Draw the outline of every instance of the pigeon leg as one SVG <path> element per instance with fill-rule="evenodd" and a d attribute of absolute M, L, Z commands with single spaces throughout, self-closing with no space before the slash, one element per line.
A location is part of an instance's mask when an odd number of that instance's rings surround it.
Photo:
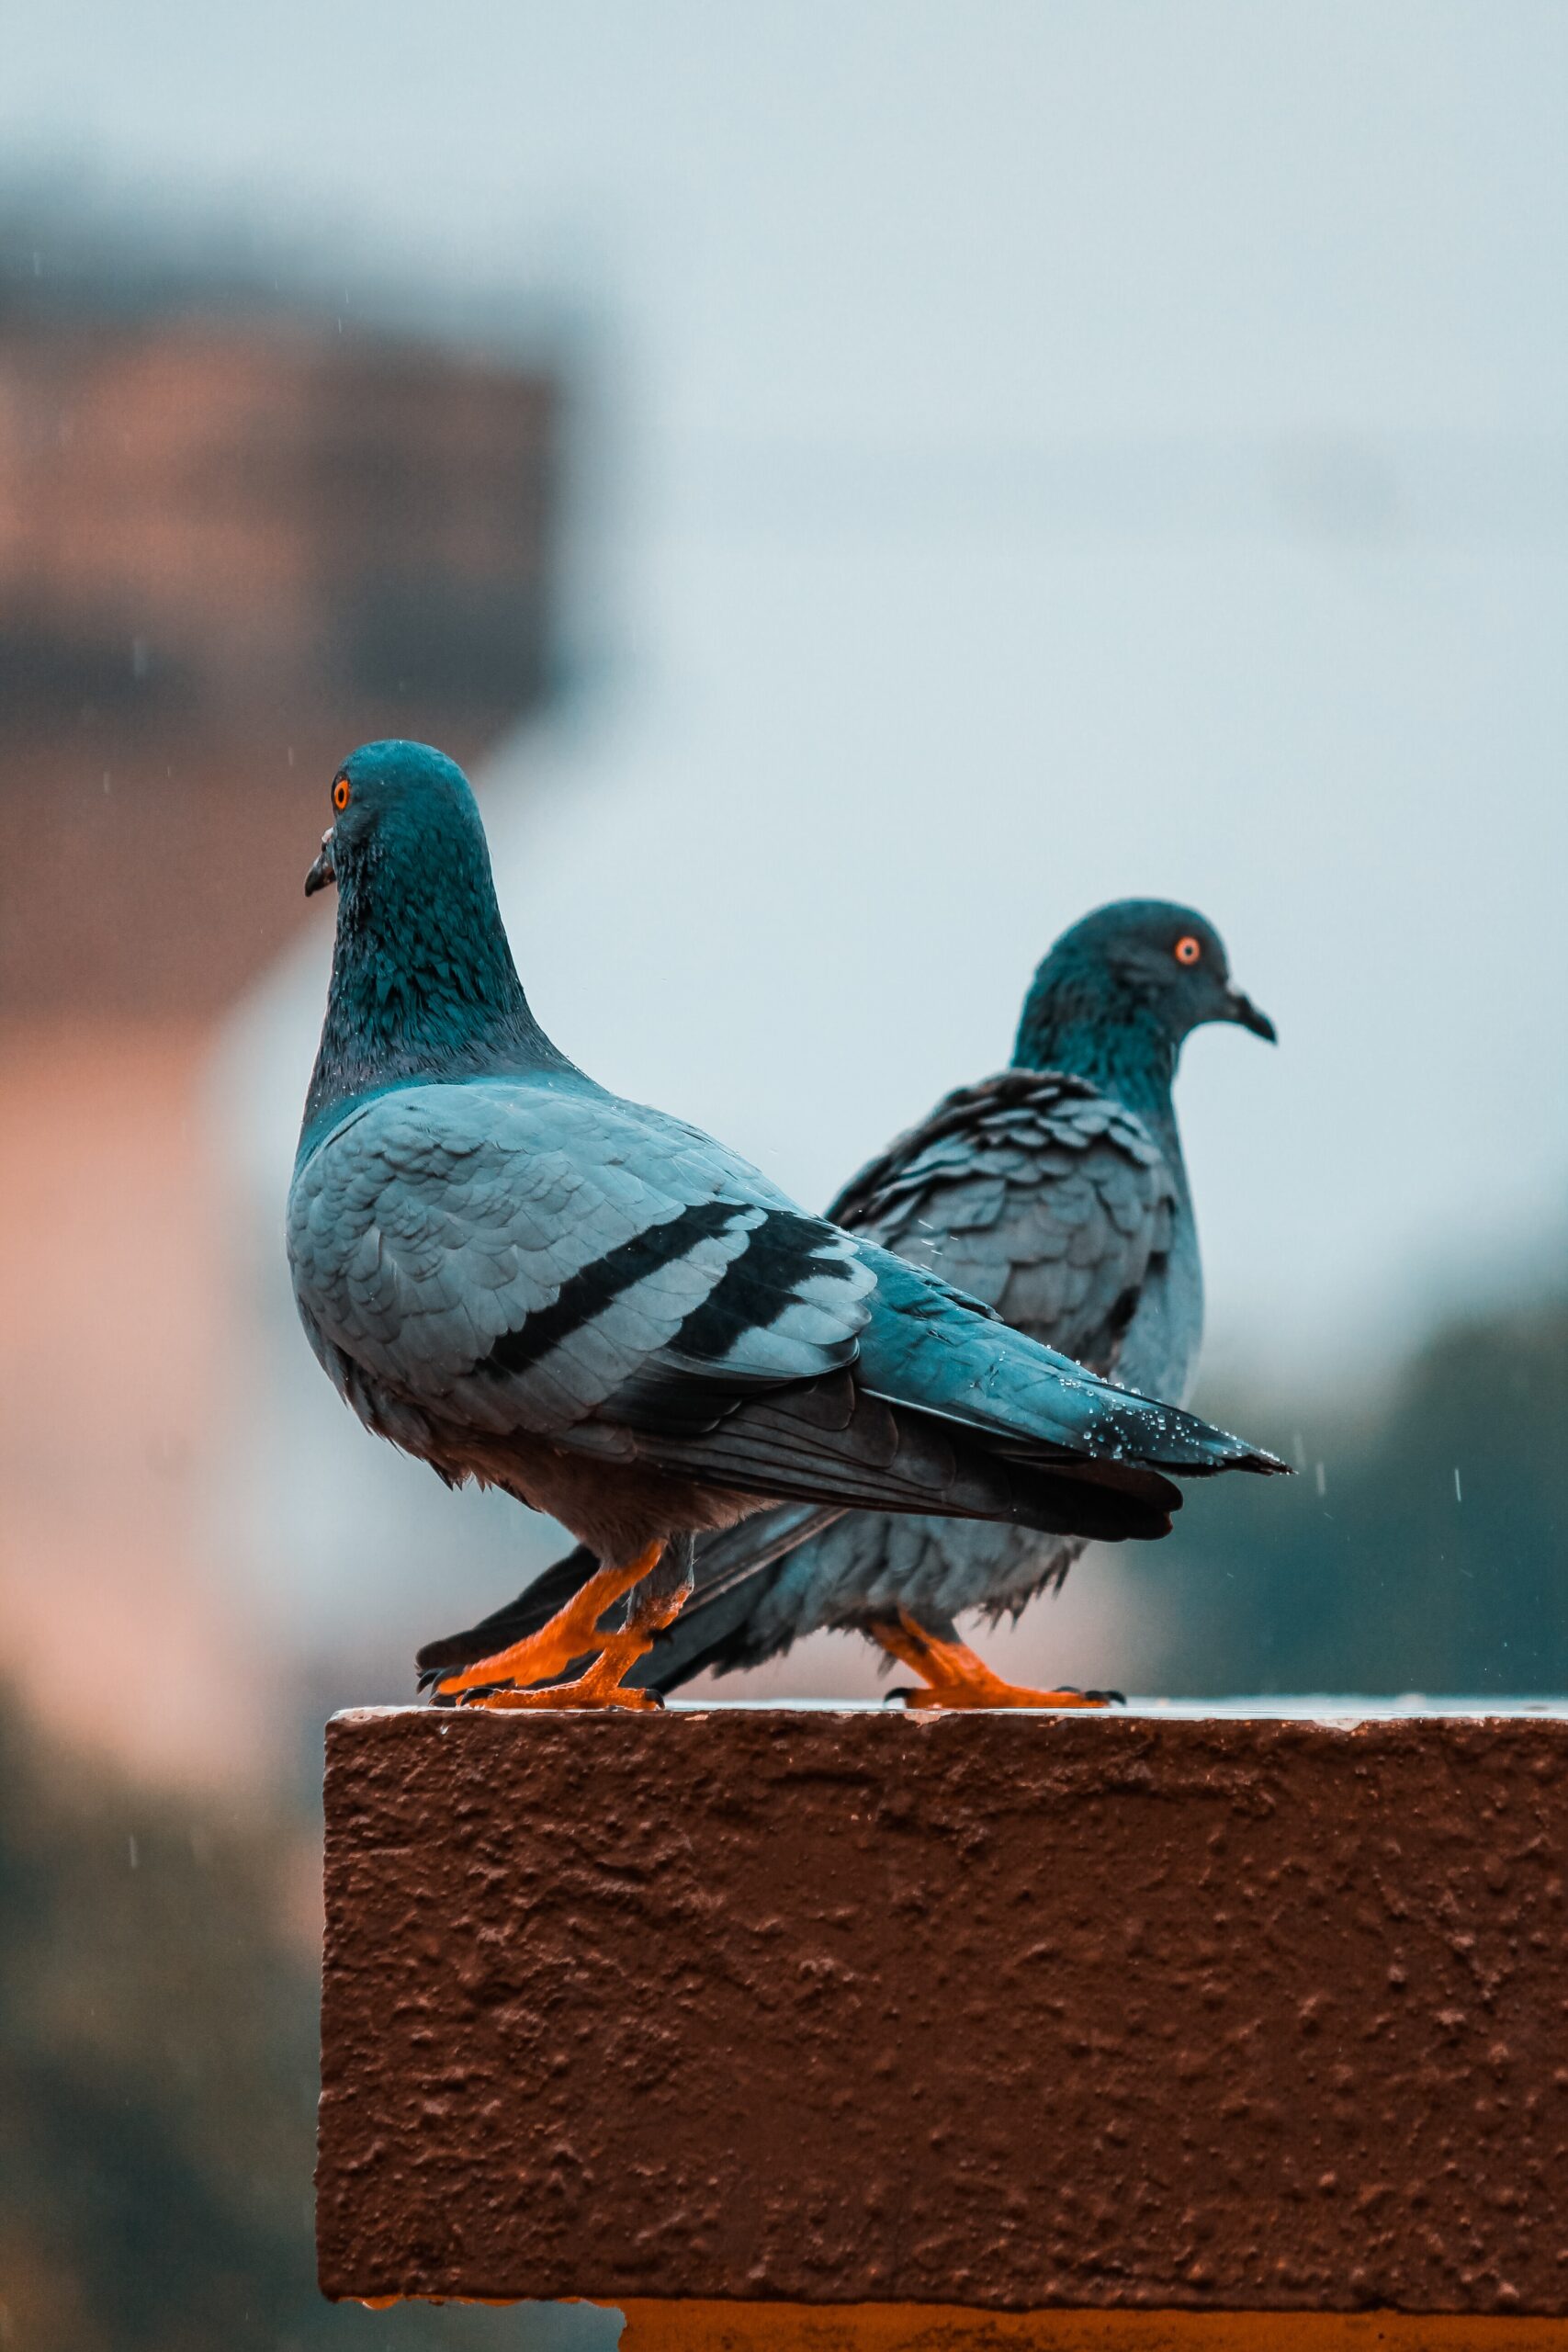
<path fill-rule="evenodd" d="M 592 1632 L 587 1642 L 582 1639 L 581 1612 L 563 1637 L 572 1645 L 546 1673 L 557 1673 L 586 1647 L 597 1647 L 599 1655 L 581 1676 L 570 1681 L 547 1680 L 542 1687 L 503 1689 L 475 1696 L 468 1703 L 495 1711 L 615 1706 L 637 1711 L 657 1711 L 663 1703 L 655 1692 L 626 1686 L 624 1677 L 652 1648 L 656 1634 L 675 1620 L 692 1589 L 693 1548 L 690 1537 L 677 1537 L 668 1545 L 651 1544 L 626 1571 L 616 1572 L 619 1590 L 601 1600 L 595 1617 L 636 1583 L 644 1589 L 630 1593 L 625 1629 L 606 1634 Z M 515 1676 L 516 1668 L 507 1664 L 546 1639 L 578 1605 L 571 1602 L 541 1633 L 493 1659 L 479 1662 L 457 1680 L 472 1688 L 476 1681 L 495 1681 L 500 1668 Z"/>
<path fill-rule="evenodd" d="M 562 1608 L 539 1631 L 440 1681 L 436 1689 L 445 1697 L 499 1683 L 531 1684 L 558 1679 L 576 1657 L 601 1651 L 625 1635 L 606 1635 L 598 1630 L 601 1617 L 658 1567 L 664 1546 L 655 1543 L 623 1569 L 598 1568 Z"/>
<path fill-rule="evenodd" d="M 889 1694 L 911 1707 L 976 1709 L 1016 1708 L 1100 1709 L 1116 1702 L 1121 1694 L 1065 1689 L 1039 1690 L 1010 1684 L 998 1676 L 953 1634 L 938 1634 L 928 1632 L 901 1608 L 897 1619 L 877 1621 L 868 1630 L 882 1647 L 921 1677 L 920 1686 Z"/>

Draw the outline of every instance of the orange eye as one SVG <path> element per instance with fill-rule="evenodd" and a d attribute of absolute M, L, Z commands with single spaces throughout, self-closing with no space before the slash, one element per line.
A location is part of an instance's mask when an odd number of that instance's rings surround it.
<path fill-rule="evenodd" d="M 1189 967 L 1196 964 L 1200 959 L 1201 952 L 1201 944 L 1197 937 L 1187 933 L 1177 942 L 1173 952 L 1176 959 L 1179 964 Z"/>
<path fill-rule="evenodd" d="M 350 784 L 346 775 L 340 775 L 334 781 L 332 797 L 334 809 L 340 813 L 346 808 L 352 797 Z"/>

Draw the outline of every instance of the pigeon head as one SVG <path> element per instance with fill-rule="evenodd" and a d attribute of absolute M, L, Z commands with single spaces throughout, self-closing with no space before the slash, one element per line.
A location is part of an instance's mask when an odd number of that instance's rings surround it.
<path fill-rule="evenodd" d="M 333 964 L 321 1042 L 306 1110 L 306 1135 L 355 1097 L 389 1085 L 517 1070 L 562 1060 L 533 1021 L 514 966 L 495 897 L 488 847 L 474 796 L 461 770 L 439 751 L 409 741 L 383 741 L 363 746 L 344 762 L 330 786 L 333 818 L 305 883 L 307 896 L 333 884 L 339 897 Z"/>
<path fill-rule="evenodd" d="M 1099 909 L 1070 928 L 1055 944 L 1036 977 L 1049 990 L 1102 1002 L 1113 1018 L 1136 1010 L 1159 1026 L 1178 1046 L 1194 1028 L 1213 1021 L 1239 1023 L 1271 1043 L 1277 1038 L 1273 1024 L 1232 981 L 1224 943 L 1208 920 L 1192 908 L 1157 900 L 1123 900 Z"/>
<path fill-rule="evenodd" d="M 1277 1035 L 1272 1023 L 1232 980 L 1224 944 L 1208 920 L 1190 907 L 1158 900 L 1122 900 L 1097 910 L 1061 935 L 1038 968 L 1023 1010 L 1014 1057 L 1017 1067 L 1063 1069 L 1106 1086 L 1138 1110 L 1154 1108 L 1168 1095 L 1182 1043 L 1194 1028 L 1214 1022 L 1238 1024 L 1271 1043 Z"/>
<path fill-rule="evenodd" d="M 304 883 L 307 897 L 332 883 L 356 899 L 398 882 L 400 872 L 418 872 L 426 893 L 454 884 L 460 888 L 478 873 L 489 878 L 489 854 L 476 802 L 463 772 L 437 749 L 411 741 L 389 740 L 364 745 L 344 761 L 333 779 L 331 793 L 333 818 Z"/>

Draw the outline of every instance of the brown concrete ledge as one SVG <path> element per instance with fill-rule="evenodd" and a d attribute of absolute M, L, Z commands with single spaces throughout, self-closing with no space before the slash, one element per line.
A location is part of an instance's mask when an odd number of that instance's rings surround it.
<path fill-rule="evenodd" d="M 646 1717 L 369 1712 L 329 1727 L 323 2078 L 318 2185 L 321 2284 L 331 2296 L 427 2295 L 965 2306 L 976 2315 L 965 2343 L 1078 2340 L 981 2328 L 980 2312 L 1137 2311 L 1135 2325 L 1089 2343 L 1198 2345 L 1201 2313 L 1568 2314 L 1568 1723 L 1553 1717 L 1315 1721 L 709 1710 Z M 772 2344 L 763 2313 L 688 2319 L 669 2334 L 640 2302 L 629 2344 Z M 1417 2335 L 1367 2320 L 1302 2343 L 1513 2342 L 1506 2330 Z"/>

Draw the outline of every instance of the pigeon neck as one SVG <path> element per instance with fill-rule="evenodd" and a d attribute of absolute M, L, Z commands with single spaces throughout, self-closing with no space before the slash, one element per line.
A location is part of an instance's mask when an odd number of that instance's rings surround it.
<path fill-rule="evenodd" d="M 1149 1006 L 1130 989 L 1111 1000 L 1102 988 L 1093 992 L 1042 971 L 1025 1002 L 1012 1058 L 1017 1068 L 1059 1071 L 1084 1080 L 1141 1117 L 1180 1170 L 1180 1155 L 1172 1091 L 1180 1046 Z"/>
<path fill-rule="evenodd" d="M 351 872 L 340 883 L 338 920 L 326 1015 L 306 1105 L 301 1146 L 321 1124 L 360 1096 L 401 1084 L 571 1068 L 535 1022 L 521 985 L 499 913 L 488 866 L 443 876 L 440 889 L 410 887 L 390 860 Z"/>

